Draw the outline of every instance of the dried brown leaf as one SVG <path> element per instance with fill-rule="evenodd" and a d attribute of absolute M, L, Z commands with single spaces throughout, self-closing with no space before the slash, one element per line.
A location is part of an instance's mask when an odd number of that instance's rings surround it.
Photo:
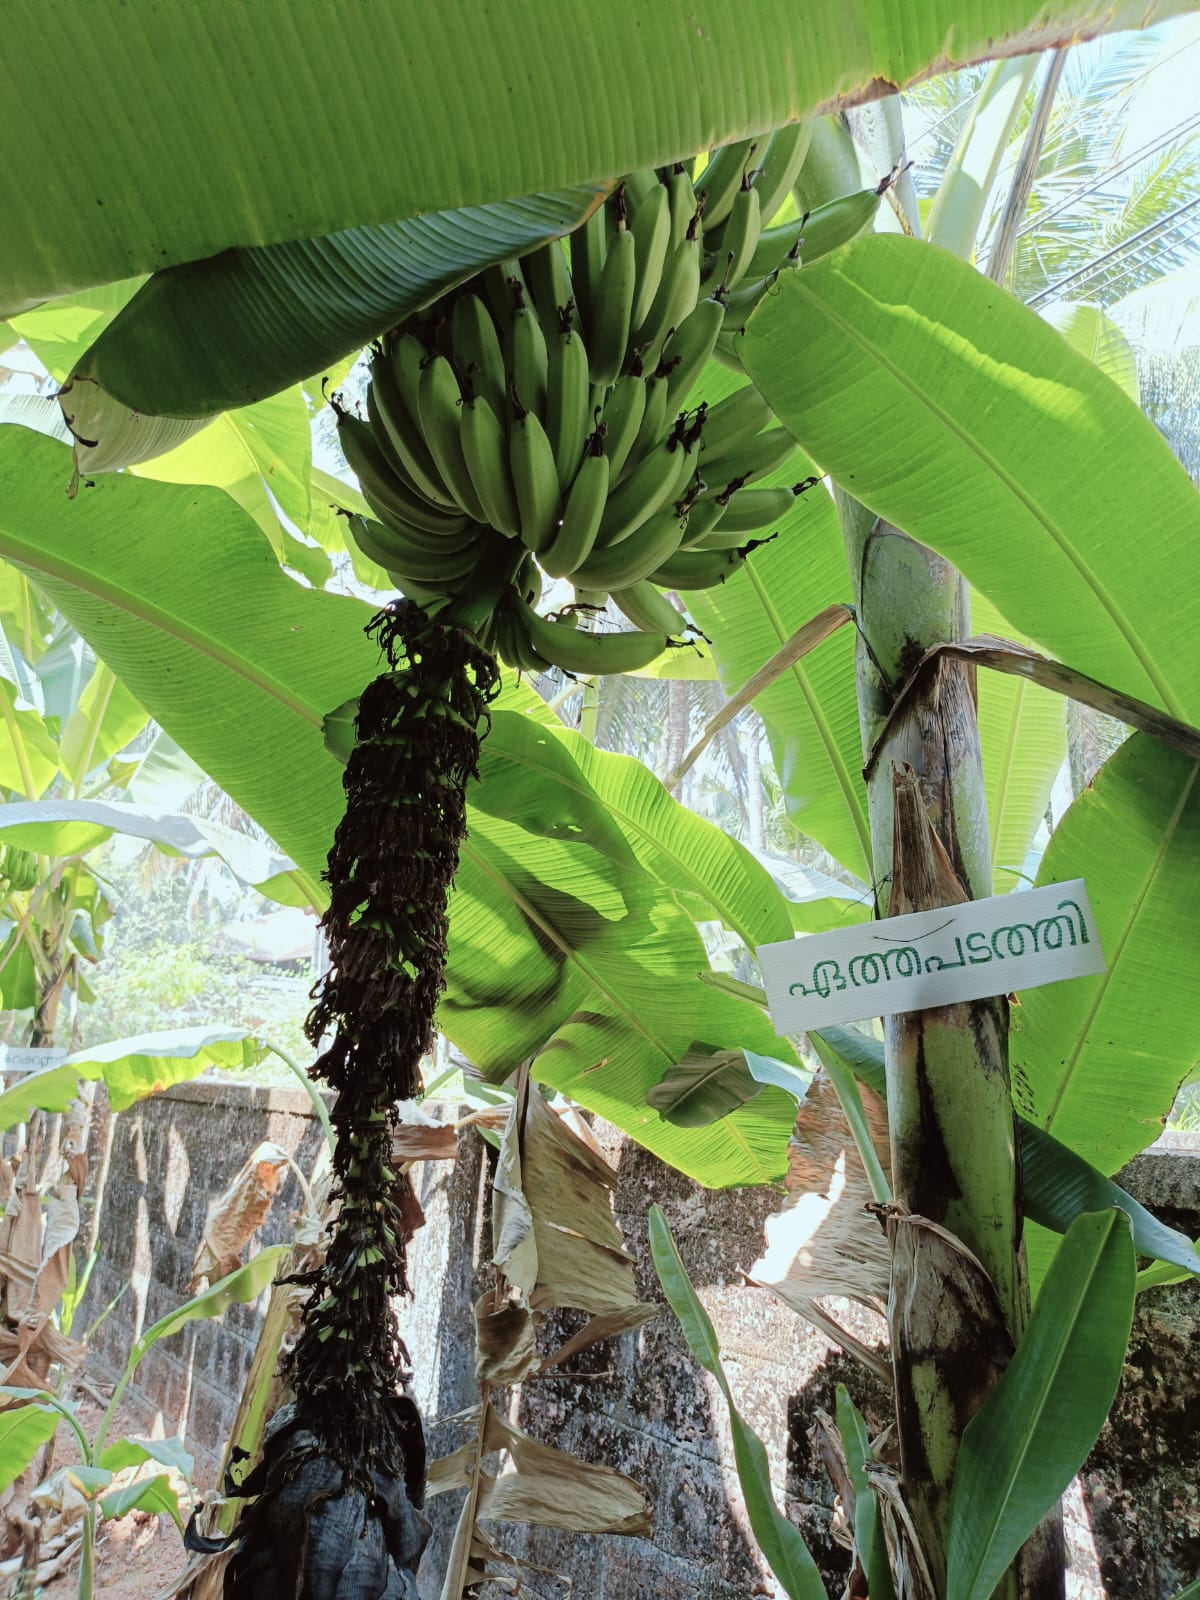
<path fill-rule="evenodd" d="M 519 1383 L 538 1365 L 538 1354 L 532 1316 L 526 1305 L 507 1298 L 497 1303 L 496 1296 L 489 1292 L 477 1304 L 475 1310 L 476 1334 L 476 1357 L 475 1374 L 478 1382 L 504 1386 Z"/>
<path fill-rule="evenodd" d="M 616 1178 L 609 1165 L 558 1117 L 523 1072 L 503 1141 L 494 1184 L 493 1222 L 496 1245 L 494 1262 L 510 1282 L 522 1290 L 533 1308 L 576 1307 L 596 1314 L 623 1311 L 637 1302 L 632 1263 L 612 1215 L 611 1200 Z"/>
<path fill-rule="evenodd" d="M 650 1303 L 636 1303 L 623 1310 L 592 1317 L 588 1323 L 541 1363 L 541 1370 L 546 1371 L 597 1343 L 620 1336 L 660 1314 L 661 1307 Z"/>
<path fill-rule="evenodd" d="M 269 1141 L 264 1141 L 252 1153 L 223 1194 L 209 1204 L 204 1233 L 193 1260 L 191 1292 L 196 1293 L 235 1269 L 239 1263 L 242 1251 L 265 1220 L 273 1200 L 283 1181 L 289 1158 L 281 1148 Z"/>
<path fill-rule="evenodd" d="M 398 1164 L 418 1160 L 434 1160 L 457 1159 L 458 1134 L 453 1125 L 440 1123 L 413 1101 L 402 1101 L 397 1108 L 397 1122 L 393 1130 L 392 1145 L 392 1158 Z"/>
<path fill-rule="evenodd" d="M 633 1480 L 611 1468 L 587 1463 L 554 1447 L 542 1443 L 498 1418 L 512 1466 L 480 1490 L 478 1515 L 490 1518 L 526 1521 L 577 1532 L 647 1535 L 652 1532 L 652 1515 L 643 1491 Z"/>

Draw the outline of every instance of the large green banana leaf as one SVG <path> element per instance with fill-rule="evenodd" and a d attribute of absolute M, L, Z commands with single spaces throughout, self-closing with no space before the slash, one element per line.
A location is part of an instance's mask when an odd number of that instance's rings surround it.
<path fill-rule="evenodd" d="M 544 1046 L 537 1070 L 697 1177 L 712 1184 L 759 1182 L 783 1172 L 792 1113 L 784 1095 L 771 1089 L 697 1139 L 663 1121 L 645 1105 L 645 1091 L 698 1039 L 788 1056 L 758 1009 L 699 983 L 708 959 L 677 894 L 690 890 L 747 936 L 787 936 L 787 917 L 767 877 L 749 855 L 673 802 L 631 762 L 587 750 L 566 734 L 538 747 L 528 692 L 509 692 L 506 702 L 522 715 L 498 711 L 495 750 L 485 743 L 483 773 L 453 905 L 448 989 L 441 1019 L 449 1035 L 492 1076 L 501 1076 Z M 371 609 L 360 602 L 302 588 L 285 577 L 245 512 L 217 490 L 187 490 L 116 475 L 66 500 L 70 451 L 25 429 L 0 427 L 0 554 L 34 578 L 164 727 L 287 849 L 311 883 L 318 878 L 343 802 L 339 768 L 322 737 L 324 713 L 353 698 L 378 669 L 378 653 L 361 631 Z M 163 552 L 162 528 L 169 528 L 178 546 Z"/>
<path fill-rule="evenodd" d="M 742 343 L 748 370 L 801 443 L 851 494 L 952 561 L 1023 632 L 1079 670 L 1191 720 L 1200 715 L 1200 497 L 1157 430 L 1112 382 L 1016 300 L 944 250 L 901 237 L 869 236 L 785 279 L 752 316 Z"/>
<path fill-rule="evenodd" d="M 146 456 L 156 435 L 147 417 L 204 419 L 219 411 L 246 406 L 324 370 L 493 261 L 517 255 L 573 230 L 603 196 L 600 185 L 585 186 L 261 248 L 230 250 L 211 260 L 155 273 L 73 367 L 76 385 L 65 399 L 77 434 L 100 442 L 81 457 L 85 467 L 102 471 Z"/>
<path fill-rule="evenodd" d="M 1112 1173 L 1156 1138 L 1179 1088 L 1200 1057 L 1200 986 L 1196 982 L 1196 886 L 1200 869 L 1200 766 L 1142 735 L 1134 735 L 1101 770 L 1094 783 L 1078 797 L 1055 831 L 1038 874 L 1038 884 L 1083 877 L 1087 883 L 1108 965 L 1107 973 L 1027 991 L 1013 1014 L 1012 1055 L 1017 1103 L 1023 1113 L 1106 1173 Z"/>
<path fill-rule="evenodd" d="M 0 316 L 52 296 L 244 246 L 273 243 L 546 189 L 689 155 L 721 139 L 774 126 L 832 105 L 872 99 L 956 63 L 1041 50 L 1057 42 L 1158 21 L 1188 9 L 1180 0 L 917 0 L 900 11 L 888 0 L 821 0 L 801 9 L 790 0 L 702 0 L 685 7 L 634 0 L 511 0 L 502 7 L 480 0 L 431 7 L 426 0 L 279 0 L 267 9 L 237 0 L 191 0 L 187 5 L 127 5 L 118 0 L 11 0 L 4 13 L 7 56 L 20 64 L 0 104 L 0 141 L 15 157 L 6 164 Z"/>

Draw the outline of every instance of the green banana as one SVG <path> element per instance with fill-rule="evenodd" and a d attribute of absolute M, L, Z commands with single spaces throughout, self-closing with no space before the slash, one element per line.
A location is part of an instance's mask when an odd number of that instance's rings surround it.
<path fill-rule="evenodd" d="M 552 577 L 569 577 L 589 556 L 595 543 L 607 501 L 610 478 L 610 462 L 602 452 L 603 439 L 598 429 L 593 435 L 589 453 L 580 465 L 563 506 L 561 523 L 553 539 L 539 554 L 540 565 Z"/>
<path fill-rule="evenodd" d="M 791 252 L 798 247 L 802 234 L 800 222 L 796 219 L 762 231 L 745 273 L 747 281 L 756 281 L 768 275 L 779 268 Z"/>
<path fill-rule="evenodd" d="M 570 237 L 571 280 L 574 296 L 585 334 L 589 344 L 593 333 L 597 299 L 608 249 L 609 231 L 607 206 L 600 205 Z"/>
<path fill-rule="evenodd" d="M 529 605 L 536 605 L 540 600 L 543 588 L 541 573 L 536 558 L 530 553 L 525 556 L 513 582 L 513 586 Z"/>
<path fill-rule="evenodd" d="M 606 431 L 605 449 L 610 461 L 610 476 L 613 483 L 618 481 L 639 433 L 645 412 L 647 396 L 647 384 L 641 377 L 633 374 L 622 374 L 612 387 L 599 421 Z"/>
<path fill-rule="evenodd" d="M 497 610 L 496 619 L 498 649 L 502 659 L 517 671 L 539 675 L 552 671 L 552 664 L 534 650 L 527 633 L 522 626 L 514 597 L 509 596 Z"/>
<path fill-rule="evenodd" d="M 394 517 L 406 522 L 410 521 L 410 513 L 416 498 L 393 472 L 373 431 L 367 423 L 349 413 L 339 412 L 337 418 L 338 437 L 348 464 L 357 477 L 364 496 L 374 509 L 386 508 Z M 429 516 L 438 519 L 431 531 L 454 533 L 465 527 L 467 520 L 461 513 L 444 514 L 428 506 Z"/>
<path fill-rule="evenodd" d="M 630 470 L 661 442 L 667 429 L 667 396 L 670 380 L 655 373 L 641 382 L 644 392 L 644 409 L 636 437 L 631 448 L 628 465 Z"/>
<path fill-rule="evenodd" d="M 678 549 L 687 523 L 670 508 L 648 519 L 638 531 L 637 536 L 605 549 L 596 548 L 572 575 L 577 588 L 593 589 L 608 592 L 627 588 L 649 575 Z"/>
<path fill-rule="evenodd" d="M 533 304 L 541 320 L 548 339 L 561 325 L 560 312 L 574 305 L 573 286 L 563 242 L 556 240 L 521 258 L 521 264 Z"/>
<path fill-rule="evenodd" d="M 705 499 L 697 499 L 689 510 L 687 520 L 687 528 L 680 545 L 680 549 L 689 549 L 704 544 L 722 522 L 727 503 L 716 497 Z"/>
<path fill-rule="evenodd" d="M 651 451 L 610 493 L 600 522 L 597 542 L 604 547 L 615 545 L 626 539 L 658 511 L 677 497 L 694 464 L 691 454 L 673 433 Z"/>
<path fill-rule="evenodd" d="M 411 341 L 402 353 L 397 346 L 390 355 L 373 362 L 371 384 L 378 414 L 396 455 L 405 467 L 410 480 L 417 490 L 432 503 L 447 510 L 455 509 L 452 495 L 439 473 L 422 435 L 416 409 L 416 398 L 420 362 L 424 357 L 423 347 L 409 335 L 404 337 Z M 411 406 L 407 396 L 408 375 L 402 386 L 399 368 L 409 366 L 415 354 Z"/>
<path fill-rule="evenodd" d="M 599 387 L 613 384 L 621 370 L 629 341 L 632 309 L 636 285 L 636 248 L 633 236 L 626 227 L 620 225 L 610 244 L 594 303 L 588 341 L 591 382 Z"/>
<path fill-rule="evenodd" d="M 623 180 L 624 200 L 629 215 L 636 213 L 645 203 L 660 181 L 654 168 L 638 168 L 629 172 Z"/>
<path fill-rule="evenodd" d="M 748 181 L 738 192 L 722 233 L 718 253 L 718 267 L 722 288 L 727 292 L 733 290 L 744 276 L 759 239 L 762 223 L 758 190 Z"/>
<path fill-rule="evenodd" d="M 465 462 L 461 439 L 461 394 L 458 380 L 448 359 L 439 354 L 430 357 L 421 373 L 418 403 L 421 429 L 438 470 L 457 503 L 475 521 L 486 522 L 486 515 L 477 495 Z"/>
<path fill-rule="evenodd" d="M 461 419 L 461 439 L 464 457 L 477 496 L 485 512 L 484 520 L 503 535 L 511 537 L 521 533 L 521 517 L 512 476 L 507 435 L 488 397 L 481 393 L 464 406 Z"/>
<path fill-rule="evenodd" d="M 478 537 L 457 551 L 432 554 L 411 544 L 393 529 L 379 522 L 355 515 L 347 519 L 351 535 L 363 555 L 383 567 L 391 574 L 399 573 L 418 583 L 437 585 L 452 582 L 474 570 L 480 554 Z"/>
<path fill-rule="evenodd" d="M 798 447 L 794 439 L 783 427 L 768 428 L 719 456 L 712 455 L 708 449 L 703 449 L 699 465 L 708 488 L 706 493 L 724 493 L 735 480 L 739 485 L 756 480 L 782 467 L 794 454 Z"/>
<path fill-rule="evenodd" d="M 715 459 L 736 449 L 774 421 L 774 414 L 759 390 L 752 384 L 746 384 L 707 410 L 703 436 L 703 454 Z"/>
<path fill-rule="evenodd" d="M 649 575 L 652 582 L 664 588 L 677 590 L 682 592 L 708 589 L 726 581 L 743 566 L 748 555 L 762 540 L 736 548 L 711 550 L 702 548 L 677 551 Z"/>
<path fill-rule="evenodd" d="M 764 224 L 771 221 L 790 193 L 804 163 L 812 140 L 813 126 L 812 121 L 800 121 L 776 130 L 767 146 L 754 179 L 754 185 L 759 194 L 761 216 Z"/>
<path fill-rule="evenodd" d="M 525 544 L 536 553 L 543 551 L 553 540 L 558 525 L 560 501 L 558 479 L 552 447 L 541 422 L 535 413 L 519 406 L 509 434 L 509 456 L 513 482 L 520 514 L 520 534 Z"/>
<path fill-rule="evenodd" d="M 688 619 L 671 604 L 662 592 L 646 579 L 612 594 L 612 599 L 632 624 L 637 628 L 647 631 L 660 631 L 674 637 L 682 635 L 691 627 Z"/>
<path fill-rule="evenodd" d="M 878 188 L 861 190 L 829 201 L 806 215 L 801 225 L 800 256 L 803 263 L 812 263 L 859 236 L 869 228 L 877 212 L 882 194 L 890 184 L 890 175 Z"/>
<path fill-rule="evenodd" d="M 39 874 L 37 857 L 34 853 L 12 845 L 5 845 L 1 847 L 3 854 L 3 861 L 0 867 L 0 876 L 7 880 L 10 889 L 20 892 L 25 892 L 36 888 Z"/>
<path fill-rule="evenodd" d="M 636 671 L 648 665 L 668 648 L 670 641 L 665 631 L 592 633 L 578 629 L 574 620 L 557 621 L 542 617 L 521 602 L 517 605 L 518 625 L 524 627 L 534 651 L 565 671 L 591 676 Z"/>
<path fill-rule="evenodd" d="M 588 355 L 582 337 L 566 323 L 549 347 L 546 407 L 546 430 L 552 444 L 560 488 L 565 490 L 578 470 L 590 423 L 590 392 Z"/>
<path fill-rule="evenodd" d="M 475 294 L 463 294 L 456 300 L 452 315 L 452 332 L 456 367 L 465 379 L 467 391 L 484 395 L 496 416 L 503 416 L 506 392 L 506 372 L 505 361 L 495 323 L 482 298 Z"/>
<path fill-rule="evenodd" d="M 664 348 L 663 365 L 670 364 L 665 396 L 666 411 L 669 415 L 679 410 L 711 356 L 724 321 L 724 308 L 719 300 L 709 297 L 702 300 L 677 329 Z"/>
<path fill-rule="evenodd" d="M 729 214 L 742 184 L 743 176 L 758 145 L 757 140 L 743 140 L 724 146 L 714 152 L 708 164 L 695 183 L 697 200 L 703 207 L 705 230 L 716 228 Z"/>
<path fill-rule="evenodd" d="M 667 261 L 658 290 L 648 314 L 631 336 L 633 347 L 640 351 L 645 369 L 652 370 L 666 340 L 694 309 L 700 296 L 701 247 L 697 214 L 690 223 L 684 238 Z"/>
<path fill-rule="evenodd" d="M 743 533 L 756 531 L 789 514 L 793 507 L 797 492 L 796 487 L 780 486 L 752 489 L 739 489 L 728 499 L 721 523 L 722 533 Z"/>
<path fill-rule="evenodd" d="M 509 329 L 518 294 L 523 299 L 528 291 L 519 260 L 515 258 L 508 258 L 486 267 L 478 278 L 479 288 L 486 300 L 497 329 L 503 334 Z M 511 351 L 506 349 L 506 358 L 511 358 Z"/>
<path fill-rule="evenodd" d="M 833 113 L 814 118 L 812 122 L 809 149 L 792 189 L 800 213 L 815 210 L 828 196 L 849 193 L 859 187 L 862 181 L 861 166 L 857 147 L 846 123 L 840 115 Z"/>
<path fill-rule="evenodd" d="M 666 186 L 656 179 L 652 191 L 638 204 L 630 230 L 634 238 L 636 285 L 631 311 L 631 326 L 639 327 L 648 315 L 661 280 L 670 241 L 671 229 L 670 201 Z"/>
<path fill-rule="evenodd" d="M 676 164 L 666 179 L 669 198 L 670 216 L 670 248 L 674 249 L 681 243 L 697 209 L 697 201 L 689 172 L 682 164 Z"/>
<path fill-rule="evenodd" d="M 548 348 L 540 321 L 531 301 L 514 289 L 514 310 L 510 330 L 510 339 L 512 355 L 511 371 L 517 393 L 525 407 L 545 420 L 548 373 Z"/>

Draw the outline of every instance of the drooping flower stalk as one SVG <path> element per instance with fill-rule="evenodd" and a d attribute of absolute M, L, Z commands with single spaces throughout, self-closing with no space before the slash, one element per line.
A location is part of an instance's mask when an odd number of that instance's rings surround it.
<path fill-rule="evenodd" d="M 328 858 L 330 906 L 323 920 L 332 962 L 307 1025 L 311 1041 L 329 1040 L 313 1072 L 333 1089 L 337 1215 L 323 1264 L 300 1280 L 311 1290 L 288 1370 L 295 1401 L 272 1421 L 262 1462 L 242 1491 L 259 1496 L 243 1517 L 226 1584 L 228 1600 L 305 1595 L 317 1600 L 398 1600 L 415 1592 L 412 1575 L 427 1533 L 418 1512 L 424 1479 L 424 1436 L 416 1406 L 402 1389 L 407 1361 L 390 1302 L 405 1287 L 406 1181 L 391 1164 L 395 1104 L 420 1092 L 420 1059 L 432 1044 L 435 1011 L 445 980 L 448 896 L 466 829 L 466 786 L 476 772 L 489 701 L 499 687 L 496 665 L 460 606 L 432 618 L 414 602 L 400 599 L 370 623 L 389 665 L 359 699 L 355 746 L 345 770 L 346 809 Z"/>

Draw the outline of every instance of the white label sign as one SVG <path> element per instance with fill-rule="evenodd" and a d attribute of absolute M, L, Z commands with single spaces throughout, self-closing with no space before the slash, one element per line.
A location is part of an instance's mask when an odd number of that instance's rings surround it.
<path fill-rule="evenodd" d="M 1083 879 L 883 920 L 828 933 L 757 947 L 771 1015 L 778 1033 L 785 1034 L 975 999 L 1105 971 L 1106 964 Z"/>
<path fill-rule="evenodd" d="M 66 1060 L 69 1052 L 64 1048 L 51 1047 L 15 1048 L 0 1045 L 0 1072 L 15 1072 L 28 1073 L 60 1065 Z"/>

